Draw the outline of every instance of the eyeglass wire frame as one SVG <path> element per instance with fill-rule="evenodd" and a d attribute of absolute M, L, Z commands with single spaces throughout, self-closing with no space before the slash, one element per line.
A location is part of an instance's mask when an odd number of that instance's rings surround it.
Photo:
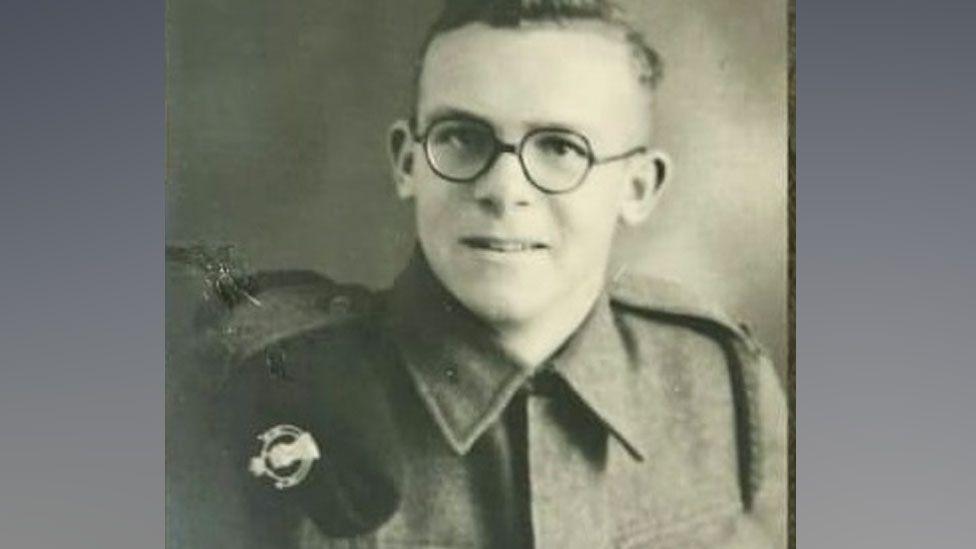
<path fill-rule="evenodd" d="M 564 128 L 552 127 L 540 127 L 531 130 L 524 135 L 518 143 L 507 143 L 499 139 L 496 133 L 490 125 L 482 121 L 460 117 L 449 117 L 433 121 L 422 134 L 416 131 L 417 125 L 415 117 L 411 117 L 409 124 L 412 139 L 423 147 L 426 159 L 431 169 L 440 177 L 453 183 L 463 184 L 473 182 L 489 171 L 502 153 L 510 153 L 516 156 L 524 176 L 534 187 L 547 194 L 562 194 L 574 191 L 581 186 L 594 166 L 622 160 L 638 154 L 646 154 L 649 149 L 643 145 L 637 146 L 618 154 L 596 158 L 589 140 L 586 136 Z M 469 177 L 457 177 L 444 173 L 436 164 L 429 143 L 430 134 L 434 128 L 443 123 L 463 121 L 487 129 L 493 141 L 493 149 L 481 169 Z M 523 153 L 525 147 L 533 137 L 541 133 L 552 133 L 569 135 L 579 139 L 585 145 L 587 165 L 573 184 L 565 188 L 551 188 L 541 184 L 532 176 L 526 164 Z"/>

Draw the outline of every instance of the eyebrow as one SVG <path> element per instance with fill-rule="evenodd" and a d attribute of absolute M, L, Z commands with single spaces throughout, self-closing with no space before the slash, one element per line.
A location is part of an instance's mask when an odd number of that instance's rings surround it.
<path fill-rule="evenodd" d="M 441 106 L 433 109 L 427 116 L 425 120 L 417 120 L 424 123 L 423 129 L 426 129 L 432 124 L 445 119 L 460 118 L 477 121 L 485 124 L 491 127 L 497 135 L 499 132 L 499 127 L 484 115 L 472 111 L 461 108 L 445 106 Z M 526 131 L 532 131 L 540 129 L 549 129 L 566 131 L 582 135 L 587 135 L 587 133 L 581 129 L 572 125 L 558 122 L 539 120 L 532 120 L 525 123 Z"/>
<path fill-rule="evenodd" d="M 428 114 L 425 120 L 417 120 L 423 122 L 425 128 L 432 124 L 445 119 L 458 118 L 462 118 L 482 122 L 490 126 L 497 131 L 497 128 L 485 117 L 477 113 L 463 109 L 452 107 L 437 107 Z"/>

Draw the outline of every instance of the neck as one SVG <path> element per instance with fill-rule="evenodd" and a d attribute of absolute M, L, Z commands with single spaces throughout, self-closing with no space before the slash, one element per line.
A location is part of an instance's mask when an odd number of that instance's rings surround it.
<path fill-rule="evenodd" d="M 598 278 L 586 284 L 581 284 L 575 294 L 558 302 L 543 315 L 528 322 L 498 327 L 496 334 L 498 344 L 508 353 L 532 369 L 538 368 L 554 354 L 577 330 L 583 323 L 600 297 L 603 290 L 604 282 L 603 278 Z"/>

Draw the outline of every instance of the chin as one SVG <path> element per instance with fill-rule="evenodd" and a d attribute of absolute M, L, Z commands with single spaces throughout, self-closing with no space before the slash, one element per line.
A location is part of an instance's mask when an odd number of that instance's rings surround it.
<path fill-rule="evenodd" d="M 539 311 L 543 310 L 544 298 L 537 289 L 530 290 L 520 289 L 516 290 L 500 287 L 495 288 L 480 286 L 473 288 L 460 288 L 454 293 L 456 298 L 477 317 L 492 326 L 499 327 L 524 324 L 529 322 L 538 316 Z"/>

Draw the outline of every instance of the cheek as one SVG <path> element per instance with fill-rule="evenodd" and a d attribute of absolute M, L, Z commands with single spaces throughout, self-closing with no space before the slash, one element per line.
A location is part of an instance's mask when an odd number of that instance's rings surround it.
<path fill-rule="evenodd" d="M 418 227 L 422 229 L 439 224 L 439 219 L 443 216 L 446 209 L 443 205 L 445 201 L 444 193 L 435 187 L 430 182 L 424 181 L 419 182 L 414 204 Z"/>
<path fill-rule="evenodd" d="M 621 205 L 621 186 L 610 180 L 592 180 L 580 189 L 578 195 L 569 197 L 558 205 L 554 212 L 563 231 L 563 236 L 571 245 L 569 250 L 585 250 L 585 255 L 592 255 L 609 246 L 619 220 Z"/>
<path fill-rule="evenodd" d="M 416 194 L 414 203 L 418 236 L 429 252 L 439 252 L 454 232 L 453 227 L 458 206 L 452 196 L 451 189 L 438 182 L 423 182 L 424 188 Z"/>

